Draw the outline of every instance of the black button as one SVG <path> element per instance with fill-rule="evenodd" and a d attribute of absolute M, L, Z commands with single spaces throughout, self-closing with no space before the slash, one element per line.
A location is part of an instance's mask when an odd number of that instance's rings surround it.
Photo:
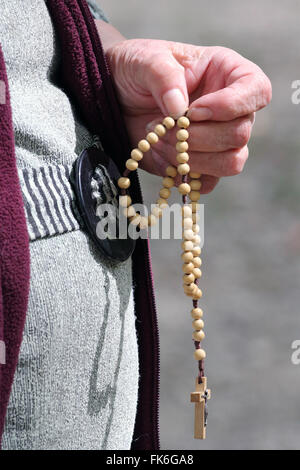
<path fill-rule="evenodd" d="M 106 238 L 102 239 L 97 236 L 97 225 L 101 219 L 96 213 L 97 203 L 95 196 L 100 193 L 101 197 L 101 203 L 110 203 L 113 199 L 116 206 L 119 193 L 117 179 L 121 176 L 117 168 L 112 159 L 107 156 L 104 151 L 96 146 L 92 146 L 84 150 L 75 162 L 73 179 L 79 213 L 90 236 L 103 256 L 113 261 L 120 262 L 127 260 L 131 255 L 135 247 L 135 240 L 129 237 L 123 239 L 119 238 L 110 239 Z M 111 191 L 111 201 L 108 200 L 108 187 Z M 112 190 L 111 181 L 114 185 L 113 187 L 114 193 Z"/>

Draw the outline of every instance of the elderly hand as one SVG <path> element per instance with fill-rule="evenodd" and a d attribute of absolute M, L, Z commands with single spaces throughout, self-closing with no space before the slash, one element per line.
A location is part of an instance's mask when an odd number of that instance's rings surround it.
<path fill-rule="evenodd" d="M 189 144 L 190 162 L 191 170 L 202 173 L 202 193 L 210 192 L 216 185 L 220 177 L 240 174 L 248 157 L 248 144 L 254 120 L 254 113 L 268 104 L 271 99 L 271 85 L 269 80 L 260 68 L 232 50 L 221 47 L 201 47 L 180 43 L 157 40 L 134 39 L 117 42 L 106 50 L 129 133 L 133 146 L 145 135 L 145 129 L 149 130 L 165 115 L 179 117 L 189 108 L 188 116 L 191 120 Z M 171 131 L 166 137 L 145 154 L 141 167 L 149 172 L 162 175 L 168 163 L 176 164 L 175 141 L 175 131 Z"/>

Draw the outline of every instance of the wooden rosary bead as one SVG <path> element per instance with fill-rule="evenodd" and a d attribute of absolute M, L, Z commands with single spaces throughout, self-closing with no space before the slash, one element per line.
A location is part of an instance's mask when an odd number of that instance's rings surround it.
<path fill-rule="evenodd" d="M 178 163 L 181 164 L 187 163 L 189 160 L 189 156 L 187 152 L 180 152 L 182 153 L 178 153 L 176 157 Z"/>
<path fill-rule="evenodd" d="M 188 252 L 184 252 L 181 256 L 182 259 L 184 263 L 188 263 L 193 261 L 194 259 L 194 257 L 191 251 L 186 251 Z"/>
<path fill-rule="evenodd" d="M 187 152 L 187 151 L 189 147 L 188 143 L 185 141 L 180 141 L 176 143 L 176 151 L 179 153 Z"/>
<path fill-rule="evenodd" d="M 156 124 L 154 131 L 159 137 L 163 137 L 166 133 L 166 129 L 162 124 L 158 124 L 157 126 Z"/>
<path fill-rule="evenodd" d="M 138 146 L 139 150 L 140 150 L 144 153 L 148 151 L 149 151 L 150 147 L 150 146 L 149 142 L 145 139 L 143 139 L 139 141 Z"/>
<path fill-rule="evenodd" d="M 184 252 L 185 251 L 192 251 L 193 253 L 194 246 L 193 242 L 189 241 L 183 241 L 181 245 Z"/>
<path fill-rule="evenodd" d="M 201 258 L 199 258 L 198 256 L 193 258 L 193 263 L 195 267 L 195 268 L 199 268 L 202 264 L 202 262 Z"/>
<path fill-rule="evenodd" d="M 150 226 L 154 226 L 157 222 L 157 218 L 152 214 L 151 213 L 148 217 L 148 225 Z"/>
<path fill-rule="evenodd" d="M 202 319 L 197 319 L 192 322 L 193 329 L 194 328 L 196 330 L 202 330 L 204 327 L 204 323 Z"/>
<path fill-rule="evenodd" d="M 195 277 L 193 273 L 189 273 L 191 274 L 184 274 L 183 277 L 184 284 L 187 284 L 188 285 L 194 282 L 195 281 Z"/>
<path fill-rule="evenodd" d="M 201 176 L 201 174 L 196 172 L 190 172 L 190 178 L 195 179 L 199 179 Z"/>
<path fill-rule="evenodd" d="M 204 350 L 202 349 L 196 349 L 194 353 L 194 356 L 197 361 L 198 361 L 202 360 L 206 358 L 206 354 Z"/>
<path fill-rule="evenodd" d="M 143 156 L 143 152 L 141 152 L 138 148 L 131 150 L 131 158 L 136 161 L 138 161 L 142 160 Z"/>
<path fill-rule="evenodd" d="M 194 237 L 194 233 L 192 229 L 186 229 L 188 230 L 184 230 L 183 235 L 184 239 L 190 241 L 188 240 L 193 241 Z"/>
<path fill-rule="evenodd" d="M 136 226 L 140 224 L 141 219 L 141 215 L 136 213 L 133 217 L 130 218 L 130 222 L 131 224 Z"/>
<path fill-rule="evenodd" d="M 163 186 L 167 188 L 168 188 L 168 189 L 173 187 L 175 183 L 173 178 L 169 177 L 165 177 L 164 179 L 163 177 Z"/>
<path fill-rule="evenodd" d="M 201 239 L 199 235 L 195 235 L 193 231 L 193 233 L 194 235 L 192 240 L 193 240 L 195 246 L 196 246 L 200 245 L 201 241 Z"/>
<path fill-rule="evenodd" d="M 166 168 L 166 175 L 170 177 L 176 177 L 177 173 L 177 169 L 173 166 L 172 167 L 171 165 Z"/>
<path fill-rule="evenodd" d="M 188 285 L 184 285 L 184 291 L 187 293 L 193 293 L 197 287 L 196 284 L 192 283 Z"/>
<path fill-rule="evenodd" d="M 185 219 L 185 217 L 189 218 L 192 217 L 192 208 L 190 206 L 186 205 L 185 204 L 182 208 L 182 214 Z"/>
<path fill-rule="evenodd" d="M 198 308 L 195 308 L 191 310 L 191 314 L 192 318 L 197 319 L 198 319 L 202 318 L 203 314 L 203 313 L 202 309 L 201 309 L 197 307 Z"/>
<path fill-rule="evenodd" d="M 185 219 L 184 217 L 182 224 L 185 230 L 186 229 L 192 229 L 193 227 L 193 223 L 192 218 L 190 218 L 186 217 Z"/>
<path fill-rule="evenodd" d="M 199 191 L 191 191 L 189 195 L 190 200 L 194 202 L 197 202 L 200 198 L 201 195 Z"/>
<path fill-rule="evenodd" d="M 184 128 L 185 129 L 189 127 L 190 123 L 189 119 L 187 117 L 184 116 L 180 117 L 177 121 L 177 126 L 181 128 Z"/>
<path fill-rule="evenodd" d="M 124 209 L 123 214 L 124 212 L 125 217 L 129 218 L 134 216 L 136 213 L 136 212 L 133 206 L 129 206 L 129 207 Z"/>
<path fill-rule="evenodd" d="M 170 197 L 171 193 L 169 189 L 167 188 L 162 188 L 159 193 L 160 197 L 164 199 L 168 199 Z"/>
<path fill-rule="evenodd" d="M 184 290 L 184 294 L 188 297 L 192 298 L 193 294 L 190 292 L 185 291 L 185 288 Z"/>
<path fill-rule="evenodd" d="M 179 192 L 184 195 L 185 195 L 190 193 L 191 189 L 188 183 L 181 183 L 178 187 Z"/>
<path fill-rule="evenodd" d="M 196 279 L 199 279 L 202 275 L 202 273 L 200 269 L 198 268 L 194 268 L 193 271 L 193 273 Z"/>
<path fill-rule="evenodd" d="M 188 174 L 190 170 L 190 166 L 187 163 L 183 163 L 178 165 L 177 170 L 180 175 L 186 175 Z"/>
<path fill-rule="evenodd" d="M 173 118 L 171 117 L 166 117 L 165 119 L 164 117 L 163 124 L 166 128 L 170 130 L 171 129 L 175 126 L 175 122 Z"/>
<path fill-rule="evenodd" d="M 185 296 L 186 295 L 191 298 L 193 299 L 194 297 L 194 292 L 185 292 Z"/>
<path fill-rule="evenodd" d="M 128 159 L 126 162 L 126 168 L 131 171 L 135 171 L 138 167 L 138 162 L 136 160 L 132 159 Z"/>
<path fill-rule="evenodd" d="M 148 226 L 148 217 L 142 216 L 140 220 L 139 225 L 141 229 L 146 229 Z"/>
<path fill-rule="evenodd" d="M 168 203 L 166 199 L 162 198 L 158 198 L 156 202 L 156 203 L 160 208 L 164 209 L 164 208 L 168 207 Z"/>
<path fill-rule="evenodd" d="M 118 180 L 118 186 L 122 189 L 128 189 L 130 186 L 130 179 L 127 177 L 120 177 Z"/>
<path fill-rule="evenodd" d="M 197 257 L 201 254 L 201 248 L 197 246 L 194 246 L 193 244 L 193 248 L 191 250 L 194 256 Z M 202 262 L 200 265 L 201 267 Z"/>
<path fill-rule="evenodd" d="M 185 129 L 181 129 L 177 131 L 176 136 L 177 140 L 180 141 L 185 141 L 187 140 L 189 136 L 189 132 Z"/>
<path fill-rule="evenodd" d="M 191 180 L 189 184 L 190 184 L 191 188 L 191 189 L 196 191 L 201 189 L 202 184 L 200 180 Z"/>
<path fill-rule="evenodd" d="M 185 293 L 185 295 L 189 297 L 194 301 L 194 294 L 192 293 Z"/>
<path fill-rule="evenodd" d="M 203 293 L 202 293 L 201 289 L 198 288 L 196 293 L 194 294 L 193 298 L 194 300 L 198 300 L 202 298 Z"/>
<path fill-rule="evenodd" d="M 189 274 L 193 272 L 194 267 L 193 263 L 189 262 L 191 263 L 187 263 L 183 264 L 183 268 L 182 266 L 183 271 L 187 274 Z"/>
<path fill-rule="evenodd" d="M 201 331 L 194 331 L 193 334 L 193 338 L 195 341 L 199 341 L 200 342 L 204 340 L 205 336 L 205 334 L 203 330 L 199 330 Z"/>
<path fill-rule="evenodd" d="M 194 283 L 195 286 L 193 291 L 192 294 L 193 296 L 197 293 L 199 289 L 196 283 Z"/>
<path fill-rule="evenodd" d="M 153 215 L 157 218 L 161 217 L 162 215 L 162 209 L 159 207 L 153 207 L 151 212 L 152 212 Z"/>
<path fill-rule="evenodd" d="M 156 144 L 159 140 L 159 139 L 158 135 L 154 132 L 151 132 L 147 134 L 146 139 L 151 145 Z"/>
<path fill-rule="evenodd" d="M 128 195 L 122 195 L 124 196 L 120 196 L 119 201 L 121 207 L 125 207 L 126 208 L 130 206 L 132 202 L 132 200 L 130 196 Z"/>

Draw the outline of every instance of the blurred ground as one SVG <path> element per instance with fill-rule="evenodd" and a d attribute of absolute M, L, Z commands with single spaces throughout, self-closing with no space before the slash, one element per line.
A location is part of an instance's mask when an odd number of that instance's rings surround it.
<path fill-rule="evenodd" d="M 207 353 L 206 370 L 213 393 L 209 411 L 208 437 L 205 443 L 192 438 L 193 407 L 189 402 L 189 393 L 193 389 L 196 366 L 192 354 L 190 306 L 181 289 L 180 243 L 176 241 L 152 241 L 152 253 L 160 327 L 161 351 L 161 440 L 163 449 L 300 449 L 300 366 L 291 365 L 291 342 L 300 338 L 299 306 L 300 302 L 300 223 L 299 212 L 300 190 L 300 107 L 291 103 L 291 82 L 300 78 L 300 44 L 299 40 L 300 4 L 297 0 L 283 2 L 279 0 L 217 1 L 189 0 L 183 4 L 180 0 L 153 1 L 135 0 L 118 1 L 100 0 L 112 23 L 128 37 L 149 37 L 173 40 L 205 45 L 223 45 L 234 49 L 260 65 L 272 80 L 274 97 L 271 106 L 257 116 L 256 127 L 250 148 L 251 154 L 244 173 L 237 177 L 224 179 L 214 192 L 202 199 L 205 204 L 205 239 L 202 287 L 205 294 L 202 304 L 205 312 L 206 349 Z M 160 187 L 160 179 L 142 174 L 145 202 L 152 203 Z"/>

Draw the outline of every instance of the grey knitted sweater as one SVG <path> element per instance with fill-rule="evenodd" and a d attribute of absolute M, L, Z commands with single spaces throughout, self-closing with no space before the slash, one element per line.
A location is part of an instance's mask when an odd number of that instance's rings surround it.
<path fill-rule="evenodd" d="M 45 237 L 31 242 L 31 282 L 28 312 L 19 359 L 9 403 L 3 440 L 3 449 L 129 449 L 134 427 L 138 387 L 138 356 L 132 290 L 131 259 L 114 267 L 97 253 L 93 244 L 82 230 L 74 230 L 63 234 Z M 70 101 L 55 79 L 60 62 L 60 52 L 49 13 L 43 0 L 1 0 L 0 39 L 5 58 L 10 88 L 15 136 L 16 159 L 19 170 L 35 168 L 37 176 L 42 167 L 72 164 L 82 150 L 92 143 L 93 138 L 78 117 Z"/>

